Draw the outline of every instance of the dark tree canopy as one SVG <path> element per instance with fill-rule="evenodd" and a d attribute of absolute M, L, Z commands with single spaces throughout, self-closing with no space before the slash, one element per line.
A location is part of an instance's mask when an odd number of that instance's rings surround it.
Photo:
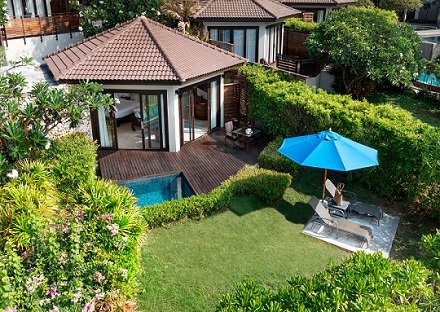
<path fill-rule="evenodd" d="M 96 0 L 90 0 L 83 13 L 82 24 L 83 30 L 86 36 L 90 36 L 121 23 L 125 22 L 138 16 L 143 15 L 153 19 L 160 19 L 160 13 L 159 9 L 162 3 L 162 0 L 129 0 L 131 1 L 123 0 L 114 0 L 110 1 Z"/>
<path fill-rule="evenodd" d="M 408 24 L 399 24 L 394 12 L 384 10 L 371 7 L 350 6 L 332 11 L 328 20 L 321 22 L 317 29 L 310 35 L 306 45 L 311 55 L 326 64 L 333 63 L 336 69 L 341 71 L 343 84 L 346 91 L 359 98 L 365 97 L 374 89 L 374 85 L 380 83 L 387 83 L 400 87 L 409 87 L 417 75 L 423 64 L 421 56 L 421 39 Z"/>

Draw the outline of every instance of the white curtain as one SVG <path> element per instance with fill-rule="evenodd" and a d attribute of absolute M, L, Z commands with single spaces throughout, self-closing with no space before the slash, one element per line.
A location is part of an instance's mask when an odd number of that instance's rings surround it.
<path fill-rule="evenodd" d="M 217 122 L 218 106 L 218 84 L 217 80 L 210 82 L 210 99 L 211 123 L 211 127 L 209 128 L 213 129 L 217 127 L 218 126 Z"/>
<path fill-rule="evenodd" d="M 44 4 L 45 0 L 36 0 L 37 8 L 37 12 L 40 17 L 45 17 L 46 15 L 44 7 Z"/>
<path fill-rule="evenodd" d="M 246 32 L 246 57 L 249 61 L 254 62 L 256 62 L 256 49 L 257 43 L 256 45 L 257 37 L 257 30 L 255 29 L 247 29 Z"/>
<path fill-rule="evenodd" d="M 106 114 L 106 109 L 102 106 L 101 106 L 97 109 L 98 114 L 99 134 L 101 147 L 112 147 L 112 144 L 109 137 Z"/>
<path fill-rule="evenodd" d="M 14 0 L 9 0 L 8 2 L 9 16 L 11 20 L 13 17 L 18 18 L 22 17 L 24 13 L 23 12 L 22 4 L 21 1 L 18 1 L 14 2 Z M 15 12 L 15 16 L 13 16 L 12 5 L 14 6 Z"/>
<path fill-rule="evenodd" d="M 234 53 L 236 54 L 244 57 L 244 44 L 245 46 L 244 37 L 244 29 L 238 29 L 233 31 L 234 49 Z"/>
<path fill-rule="evenodd" d="M 168 118 L 165 115 L 164 94 L 160 94 L 159 109 L 160 109 L 161 121 L 160 126 L 161 128 L 162 146 L 160 147 L 164 148 L 166 145 L 167 144 L 166 139 L 166 131 L 165 124 L 166 126 L 165 119 L 166 118 Z"/>

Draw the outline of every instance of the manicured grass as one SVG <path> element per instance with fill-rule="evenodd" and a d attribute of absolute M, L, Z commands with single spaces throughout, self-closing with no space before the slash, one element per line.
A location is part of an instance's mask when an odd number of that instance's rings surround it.
<path fill-rule="evenodd" d="M 437 100 L 420 96 L 411 91 L 401 92 L 388 91 L 384 92 L 378 92 L 376 93 L 368 99 L 371 104 L 390 104 L 404 109 L 410 112 L 415 117 L 426 123 L 436 127 L 440 127 L 440 104 Z"/>
<path fill-rule="evenodd" d="M 275 208 L 267 207 L 253 197 L 234 198 L 229 211 L 198 221 L 192 221 L 154 230 L 148 236 L 142 251 L 142 259 L 143 273 L 140 277 L 141 291 L 138 298 L 139 308 L 144 311 L 212 311 L 222 295 L 233 287 L 236 282 L 248 277 L 274 287 L 284 285 L 287 278 L 293 274 L 308 275 L 326 268 L 330 261 L 337 262 L 349 253 L 300 233 L 304 224 L 313 212 L 306 203 L 310 196 L 307 191 L 300 193 L 289 187 L 281 202 Z"/>

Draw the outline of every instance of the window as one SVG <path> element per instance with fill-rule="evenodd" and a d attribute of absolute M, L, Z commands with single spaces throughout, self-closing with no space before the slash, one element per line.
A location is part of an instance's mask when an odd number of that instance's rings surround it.
<path fill-rule="evenodd" d="M 258 37 L 258 28 L 256 27 L 208 27 L 209 35 L 209 39 L 212 40 L 226 42 L 232 44 L 234 48 L 234 53 L 247 58 L 250 61 L 255 62 L 257 61 Z"/>

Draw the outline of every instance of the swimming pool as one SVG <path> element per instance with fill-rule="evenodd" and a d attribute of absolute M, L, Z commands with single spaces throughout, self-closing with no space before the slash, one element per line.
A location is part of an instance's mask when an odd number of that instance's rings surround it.
<path fill-rule="evenodd" d="M 440 82 L 434 74 L 419 73 L 418 80 L 423 83 L 430 85 L 436 86 L 440 86 Z"/>
<path fill-rule="evenodd" d="M 192 196 L 194 192 L 182 173 L 177 173 L 179 174 L 166 175 L 119 182 L 118 184 L 129 188 L 137 199 L 137 205 L 141 207 L 175 199 Z"/>

